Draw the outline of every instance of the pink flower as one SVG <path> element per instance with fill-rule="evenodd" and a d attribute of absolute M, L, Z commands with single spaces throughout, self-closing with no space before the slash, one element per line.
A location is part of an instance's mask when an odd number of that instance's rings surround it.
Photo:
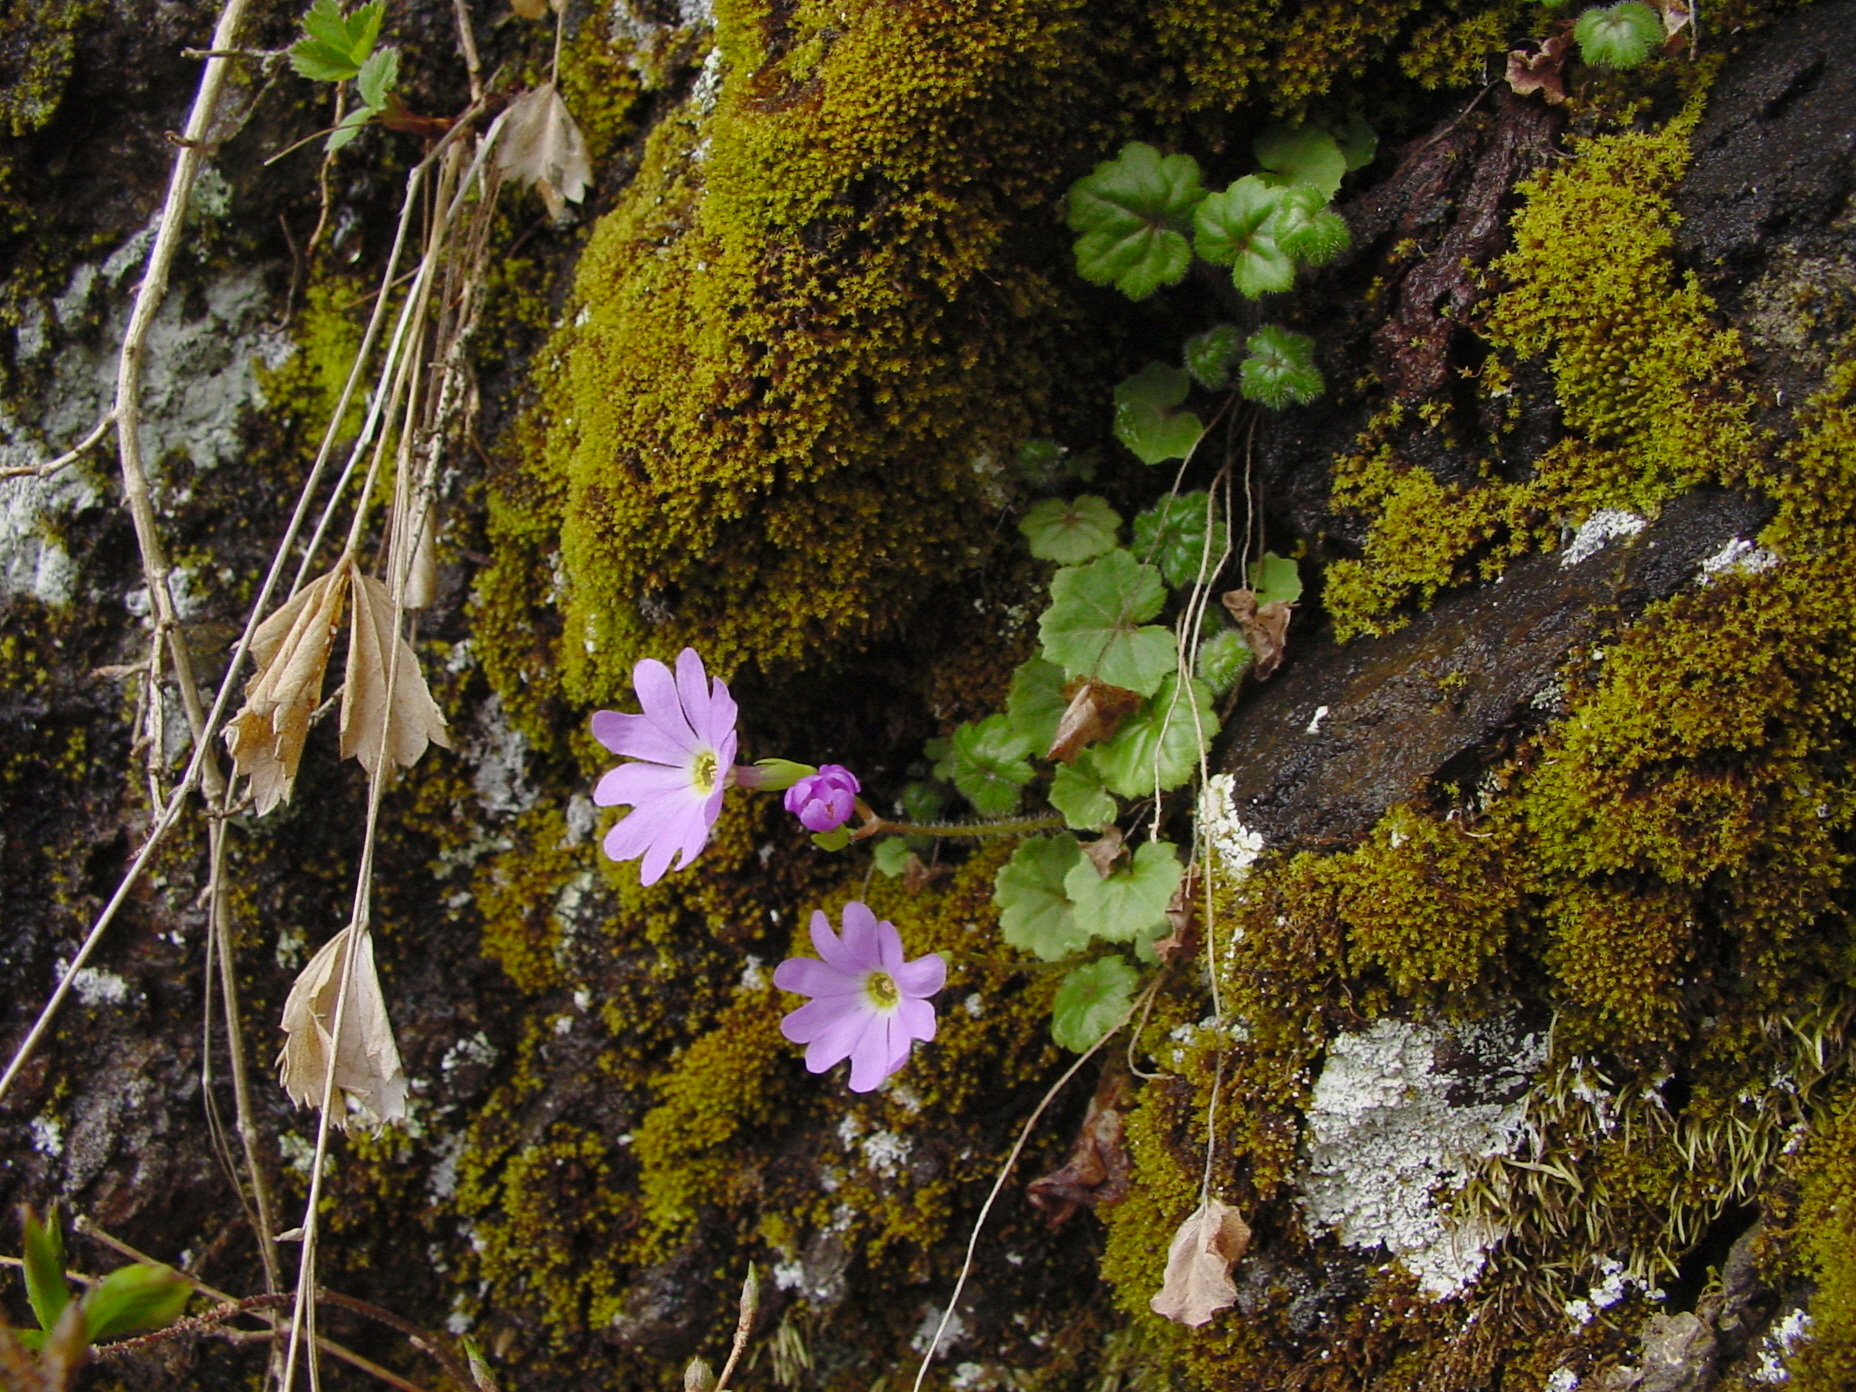
<path fill-rule="evenodd" d="M 805 1060 L 809 1072 L 821 1073 L 848 1057 L 851 1061 L 850 1089 L 863 1093 L 872 1090 L 906 1062 L 914 1040 L 932 1040 L 936 1027 L 935 1012 L 927 1000 L 945 984 L 946 962 L 936 953 L 905 963 L 900 936 L 892 922 L 878 921 L 868 905 L 852 900 L 843 908 L 843 937 L 834 934 L 824 911 L 814 911 L 809 929 L 819 958 L 790 958 L 775 968 L 774 983 L 782 989 L 814 997 L 812 1001 L 785 1015 L 781 1027 L 786 1039 L 807 1045 Z"/>
<path fill-rule="evenodd" d="M 784 801 L 785 810 L 795 815 L 808 830 L 817 833 L 827 832 L 843 825 L 853 815 L 860 781 L 844 766 L 825 764 L 817 772 L 802 778 L 786 791 Z"/>
<path fill-rule="evenodd" d="M 678 656 L 675 677 L 659 660 L 644 659 L 635 666 L 634 685 L 643 714 L 633 715 L 603 710 L 592 715 L 592 733 L 609 751 L 631 760 L 603 774 L 592 797 L 599 806 L 628 805 L 633 809 L 609 830 L 603 842 L 606 855 L 617 862 L 641 856 L 640 882 L 650 886 L 663 876 L 675 855 L 680 870 L 703 849 L 717 819 L 734 764 L 737 708 L 721 679 L 709 680 L 698 653 L 687 647 Z"/>

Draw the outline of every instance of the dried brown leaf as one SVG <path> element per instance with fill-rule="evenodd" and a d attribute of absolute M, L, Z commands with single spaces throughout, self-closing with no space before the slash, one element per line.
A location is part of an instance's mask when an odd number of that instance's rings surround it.
<path fill-rule="evenodd" d="M 580 202 L 590 182 L 590 165 L 584 140 L 553 82 L 547 82 L 514 100 L 504 117 L 504 130 L 497 157 L 499 170 L 536 188 L 556 222 L 564 216 L 566 202 Z"/>
<path fill-rule="evenodd" d="M 1092 1099 L 1065 1165 L 1027 1185 L 1027 1200 L 1044 1214 L 1049 1227 L 1060 1228 L 1080 1209 L 1115 1203 L 1127 1195 L 1132 1175 L 1132 1162 L 1125 1144 L 1122 1111 L 1129 1099 L 1129 1077 L 1124 1069 L 1107 1069 Z"/>
<path fill-rule="evenodd" d="M 1162 963 L 1195 957 L 1198 951 L 1200 938 L 1197 919 L 1197 904 L 1203 888 L 1199 870 L 1196 865 L 1188 868 L 1164 913 L 1171 929 L 1166 937 L 1156 940 L 1152 947 Z"/>
<path fill-rule="evenodd" d="M 1087 744 L 1111 738 L 1124 718 L 1138 707 L 1142 698 L 1138 693 L 1087 678 L 1075 689 L 1057 727 L 1047 758 L 1066 763 L 1072 762 Z"/>
<path fill-rule="evenodd" d="M 1550 37 L 1542 41 L 1537 52 L 1530 54 L 1524 50 L 1511 51 L 1508 56 L 1506 74 L 1507 83 L 1517 95 L 1526 95 L 1538 90 L 1549 104 L 1563 104 L 1567 99 L 1562 72 L 1572 40 L 1563 34 Z"/>
<path fill-rule="evenodd" d="M 341 757 L 356 757 L 371 776 L 375 773 L 384 752 L 392 769 L 410 767 L 423 754 L 428 742 L 451 748 L 444 718 L 430 695 L 413 648 L 398 634 L 391 594 L 384 583 L 356 572 L 353 577 L 354 603 L 340 721 Z M 391 700 L 388 692 L 389 640 L 399 646 Z"/>
<path fill-rule="evenodd" d="M 332 1033 L 350 945 L 357 940 L 352 925 L 332 937 L 301 972 L 286 1001 L 281 1024 L 288 1037 L 278 1059 L 281 1085 L 296 1104 L 320 1106 L 332 1047 L 335 1055 L 335 1087 L 347 1105 L 337 1106 L 330 1122 L 346 1130 L 354 1122 L 370 1128 L 405 1119 L 408 1087 L 386 1010 L 375 964 L 371 934 L 360 932 L 348 983 L 351 994 L 342 1015 L 339 1044 Z"/>
<path fill-rule="evenodd" d="M 1292 606 L 1284 601 L 1274 601 L 1258 606 L 1254 590 L 1241 588 L 1228 591 L 1221 600 L 1237 624 L 1254 656 L 1253 674 L 1260 680 L 1271 676 L 1283 659 Z"/>
<path fill-rule="evenodd" d="M 345 562 L 308 585 L 253 632 L 252 651 L 258 670 L 245 688 L 246 704 L 228 725 L 224 736 L 239 772 L 249 776 L 257 814 L 262 815 L 290 797 L 311 718 L 318 705 L 335 632 L 341 618 L 348 570 Z"/>
<path fill-rule="evenodd" d="M 1236 1288 L 1229 1271 L 1250 1243 L 1250 1229 L 1236 1209 L 1216 1199 L 1209 1199 L 1182 1223 L 1170 1243 L 1163 1287 L 1151 1300 L 1149 1308 L 1163 1317 L 1192 1327 L 1201 1326 L 1236 1300 Z"/>
<path fill-rule="evenodd" d="M 1689 0 L 1649 0 L 1653 7 L 1660 11 L 1667 37 L 1672 38 L 1691 24 L 1693 17 L 1693 8 Z"/>
<path fill-rule="evenodd" d="M 1125 838 L 1120 828 L 1110 825 L 1097 840 L 1083 844 L 1081 848 L 1085 856 L 1095 867 L 1099 875 L 1106 878 L 1111 874 L 1117 863 L 1127 856 Z"/>

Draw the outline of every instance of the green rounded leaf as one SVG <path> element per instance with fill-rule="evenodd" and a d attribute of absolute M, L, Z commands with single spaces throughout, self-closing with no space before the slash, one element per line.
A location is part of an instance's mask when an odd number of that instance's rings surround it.
<path fill-rule="evenodd" d="M 1120 957 L 1106 957 L 1073 969 L 1060 985 L 1053 1003 L 1052 1036 L 1060 1046 L 1079 1053 L 1088 1051 L 1119 1024 L 1128 1012 L 1139 980 L 1133 967 Z"/>
<path fill-rule="evenodd" d="M 397 84 L 399 73 L 399 55 L 396 48 L 387 47 L 374 50 L 360 67 L 356 79 L 356 86 L 364 105 L 378 110 L 385 105 L 387 95 Z"/>
<path fill-rule="evenodd" d="M 1325 389 L 1325 382 L 1314 362 L 1314 344 L 1311 338 L 1274 325 L 1264 325 L 1247 343 L 1247 356 L 1241 367 L 1241 395 L 1272 409 L 1281 410 L 1291 404 L 1305 404 L 1318 398 Z"/>
<path fill-rule="evenodd" d="M 1098 165 L 1093 173 L 1070 187 L 1067 224 L 1078 235 L 1074 249 L 1079 273 L 1094 284 L 1113 285 L 1134 300 L 1143 299 L 1160 286 L 1182 280 L 1191 260 L 1187 234 L 1194 209 L 1204 196 L 1198 164 L 1188 155 L 1161 155 L 1152 145 L 1130 141 L 1115 159 Z"/>
<path fill-rule="evenodd" d="M 1348 168 L 1347 160 L 1334 136 L 1320 127 L 1308 124 L 1279 124 L 1269 128 L 1252 144 L 1255 155 L 1274 180 L 1286 185 L 1305 185 L 1318 189 L 1324 199 L 1332 198 Z"/>
<path fill-rule="evenodd" d="M 1219 729 L 1208 684 L 1194 679 L 1183 693 L 1176 674 L 1165 679 L 1153 697 L 1107 742 L 1092 751 L 1095 766 L 1108 790 L 1125 797 L 1148 796 L 1182 786 L 1198 771 L 1200 758 Z"/>
<path fill-rule="evenodd" d="M 1334 133 L 1348 172 L 1355 171 L 1371 163 L 1377 153 L 1377 137 L 1371 126 L 1363 117 L 1356 113 L 1350 117 L 1346 125 Z"/>
<path fill-rule="evenodd" d="M 1149 841 L 1138 848 L 1128 864 L 1104 878 L 1086 857 L 1067 872 L 1063 886 L 1074 907 L 1075 925 L 1091 936 L 1114 942 L 1128 942 L 1165 920 L 1165 911 L 1180 883 L 1182 872 L 1176 847 L 1165 841 Z"/>
<path fill-rule="evenodd" d="M 1616 69 L 1628 69 L 1639 65 L 1652 55 L 1665 38 L 1665 25 L 1653 9 L 1637 0 L 1625 0 L 1612 6 L 1588 8 L 1578 17 L 1573 30 L 1583 58 L 1594 65 Z"/>
<path fill-rule="evenodd" d="M 1117 546 L 1121 518 L 1104 498 L 1085 494 L 1073 499 L 1045 499 L 1031 506 L 1019 524 L 1020 531 L 1027 539 L 1033 556 L 1067 565 L 1082 563 Z"/>
<path fill-rule="evenodd" d="M 1054 775 L 1049 795 L 1050 804 L 1064 816 L 1066 825 L 1076 830 L 1093 830 L 1113 822 L 1120 811 L 1117 802 L 1104 786 L 1087 750 L 1071 763 L 1059 765 Z"/>
<path fill-rule="evenodd" d="M 1259 606 L 1273 602 L 1293 603 L 1300 599 L 1303 589 L 1298 566 L 1293 559 L 1280 556 L 1272 552 L 1265 552 L 1259 560 L 1251 563 L 1248 569 L 1249 586 L 1255 593 Z"/>
<path fill-rule="evenodd" d="M 1085 565 L 1060 569 L 1051 582 L 1052 603 L 1039 622 L 1044 655 L 1072 678 L 1092 676 L 1108 684 L 1150 696 L 1178 665 L 1173 636 L 1167 629 L 1146 624 L 1164 604 L 1165 594 L 1157 568 L 1139 563 L 1126 550 L 1116 550 Z"/>
<path fill-rule="evenodd" d="M 904 873 L 911 850 L 906 839 L 901 837 L 887 837 L 877 843 L 873 850 L 872 857 L 875 868 L 889 878 L 896 878 Z"/>
<path fill-rule="evenodd" d="M 1064 885 L 1067 874 L 1082 858 L 1081 848 L 1072 836 L 1032 838 L 1021 843 L 995 877 L 994 903 L 999 907 L 1002 936 L 1008 944 L 1031 952 L 1045 960 L 1057 960 L 1084 946 L 1089 936 L 1078 928 Z"/>
<path fill-rule="evenodd" d="M 1003 816 L 1017 809 L 1021 789 L 1034 775 L 1025 757 L 1031 752 L 1029 743 L 1009 725 L 1006 715 L 996 714 L 980 722 L 964 724 L 953 733 L 950 752 L 951 780 L 983 816 Z"/>
<path fill-rule="evenodd" d="M 1033 657 L 1015 669 L 1010 686 L 1006 713 L 1011 729 L 1023 738 L 1030 752 L 1039 754 L 1050 748 L 1068 701 L 1063 690 L 1066 680 L 1063 669 L 1041 657 Z"/>
<path fill-rule="evenodd" d="M 1114 432 L 1143 462 L 1151 465 L 1188 455 L 1203 433 L 1203 426 L 1194 413 L 1176 409 L 1185 399 L 1191 383 L 1186 371 L 1155 362 L 1147 365 L 1142 371 L 1118 384 L 1114 391 Z"/>
<path fill-rule="evenodd" d="M 1227 531 L 1221 519 L 1208 516 L 1209 495 L 1203 490 L 1163 498 L 1152 508 L 1136 516 L 1133 525 L 1133 551 L 1157 565 L 1168 585 L 1183 586 L 1197 581 L 1203 566 L 1208 577 L 1217 568 L 1227 544 Z"/>
<path fill-rule="evenodd" d="M 1223 323 L 1190 338 L 1184 346 L 1185 365 L 1192 378 L 1208 391 L 1220 391 L 1228 386 L 1242 343 L 1242 332 L 1235 324 Z"/>
<path fill-rule="evenodd" d="M 1253 652 L 1236 629 L 1224 626 L 1201 643 L 1196 656 L 1196 672 L 1215 697 L 1221 697 L 1230 691 L 1255 658 Z"/>

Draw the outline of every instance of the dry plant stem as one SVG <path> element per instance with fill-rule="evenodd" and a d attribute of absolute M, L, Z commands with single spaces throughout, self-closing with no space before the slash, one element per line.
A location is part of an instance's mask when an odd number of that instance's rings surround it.
<path fill-rule="evenodd" d="M 333 1356 L 404 1392 L 427 1392 L 423 1388 L 333 1341 L 318 1337 L 318 1344 Z M 72 1221 L 76 1230 L 134 1261 L 159 1265 L 159 1259 L 124 1242 L 94 1224 L 86 1215 L 77 1214 Z M 185 1271 L 178 1273 L 191 1283 L 198 1292 L 222 1303 L 235 1303 L 240 1299 L 211 1285 Z M 255 1317 L 280 1327 L 288 1327 L 289 1321 L 267 1309 L 259 1308 L 249 1312 Z"/>
<path fill-rule="evenodd" d="M 751 1262 L 738 1303 L 738 1317 L 729 1356 L 711 1392 L 724 1392 L 746 1346 L 758 1306 L 758 1278 L 754 1267 Z"/>
<path fill-rule="evenodd" d="M 78 443 L 62 454 L 42 464 L 11 467 L 0 471 L 0 480 L 18 477 L 47 478 L 75 462 L 102 440 L 115 423 L 116 413 L 112 407 L 99 421 L 92 431 Z"/>
<path fill-rule="evenodd" d="M 454 9 L 459 37 L 460 50 L 465 61 L 473 102 L 480 102 L 484 95 L 481 77 L 479 56 L 466 0 L 455 0 Z"/>
<path fill-rule="evenodd" d="M 1158 990 L 1159 981 L 1157 977 L 1118 1020 L 1051 1085 L 1024 1124 L 995 1181 L 974 1223 L 959 1276 L 946 1308 L 926 1351 L 912 1387 L 912 1392 L 919 1392 L 957 1306 L 970 1272 L 983 1226 L 1038 1121 L 1060 1092 L 1094 1055 L 1130 1021 L 1136 1013 Z"/>
<path fill-rule="evenodd" d="M 207 60 L 169 182 L 158 229 L 136 293 L 119 360 L 114 411 L 124 492 L 134 525 L 157 633 L 165 638 L 184 709 L 196 744 L 204 741 L 205 725 L 190 655 L 182 637 L 169 586 L 169 568 L 160 539 L 141 450 L 140 392 L 148 335 L 166 292 L 168 277 L 180 243 L 187 207 L 202 158 L 202 152 L 232 60 L 219 57 Z M 227 0 L 220 13 L 211 48 L 216 51 L 233 49 L 248 0 Z M 208 793 L 218 793 L 222 780 L 216 761 L 209 759 L 202 769 Z"/>
<path fill-rule="evenodd" d="M 218 965 L 229 1062 L 235 1100 L 235 1124 L 241 1143 L 250 1185 L 250 1219 L 257 1240 L 267 1294 L 280 1290 L 280 1274 L 274 1245 L 275 1223 L 266 1173 L 258 1148 L 260 1138 L 251 1103 L 248 1068 L 245 1057 L 230 909 L 225 892 L 225 867 L 228 829 L 225 814 L 233 792 L 229 786 L 218 813 L 210 825 L 210 937 Z M 203 1041 L 203 1058 L 210 1059 L 210 1039 Z"/>

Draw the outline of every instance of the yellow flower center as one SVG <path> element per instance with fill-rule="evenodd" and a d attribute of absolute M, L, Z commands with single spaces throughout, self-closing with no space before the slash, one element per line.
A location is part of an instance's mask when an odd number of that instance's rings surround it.
<path fill-rule="evenodd" d="M 871 1002 L 880 1010 L 890 1010 L 896 1007 L 901 999 L 901 993 L 892 976 L 883 971 L 873 971 L 865 978 L 865 991 Z"/>
<path fill-rule="evenodd" d="M 705 750 L 697 755 L 691 767 L 692 782 L 699 793 L 705 796 L 713 792 L 718 780 L 719 760 L 714 752 Z"/>

